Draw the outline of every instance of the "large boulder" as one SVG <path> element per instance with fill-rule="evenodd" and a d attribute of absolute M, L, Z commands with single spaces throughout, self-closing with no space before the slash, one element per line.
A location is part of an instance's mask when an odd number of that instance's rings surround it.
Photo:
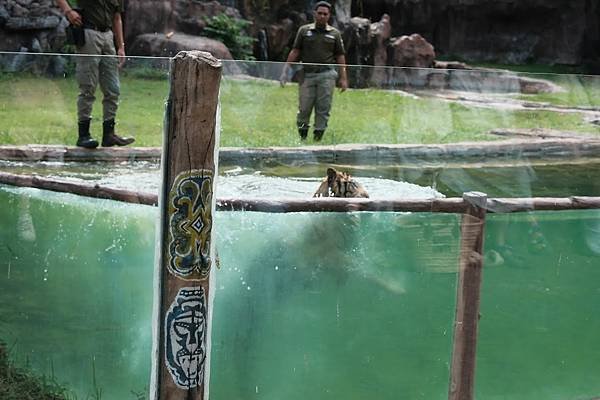
<path fill-rule="evenodd" d="M 124 34 L 126 43 L 132 43 L 137 36 L 146 33 L 167 33 L 176 29 L 173 6 L 173 1 L 169 0 L 128 0 L 127 5 L 124 22 Z M 129 51 L 129 45 L 127 45 Z"/>
<path fill-rule="evenodd" d="M 209 18 L 220 14 L 224 14 L 236 18 L 241 18 L 239 11 L 234 8 L 223 5 L 217 1 L 161 0 L 128 0 L 124 24 L 126 41 L 130 42 L 140 35 L 148 33 L 167 33 L 173 31 L 185 33 L 192 35 L 201 35 L 205 25 L 205 18 Z"/>
<path fill-rule="evenodd" d="M 133 42 L 129 49 L 129 56 L 142 55 L 164 57 L 173 57 L 180 51 L 199 50 L 208 52 L 218 59 L 232 60 L 233 58 L 227 47 L 222 43 L 216 40 L 204 37 L 189 35 L 180 33 L 176 33 L 172 35 L 166 35 L 159 32 L 154 34 L 143 34 L 138 36 Z"/>
<path fill-rule="evenodd" d="M 435 54 L 434 47 L 419 34 L 414 33 L 409 36 L 405 35 L 395 39 L 390 45 L 393 49 L 392 66 L 406 67 L 429 68 L 434 66 L 435 58 Z"/>

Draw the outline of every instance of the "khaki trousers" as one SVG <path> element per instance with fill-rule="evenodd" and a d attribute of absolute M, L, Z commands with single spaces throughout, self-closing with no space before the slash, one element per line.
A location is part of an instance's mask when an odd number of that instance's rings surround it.
<path fill-rule="evenodd" d="M 300 128 L 308 128 L 310 125 L 310 118 L 313 107 L 315 112 L 314 125 L 314 130 L 325 130 L 329 119 L 332 100 L 336 80 L 338 75 L 334 69 L 328 71 L 317 73 L 305 73 L 303 82 L 299 88 L 299 107 L 297 115 L 297 126 Z"/>
<path fill-rule="evenodd" d="M 79 93 L 77 102 L 78 116 L 78 121 L 90 119 L 95 98 L 95 92 L 99 83 L 103 96 L 103 120 L 115 119 L 120 91 L 120 85 L 118 73 L 118 60 L 116 54 L 113 35 L 112 31 L 101 32 L 85 28 L 85 45 L 77 48 L 77 52 L 83 56 L 77 56 L 76 67 L 76 77 L 79 87 Z M 93 55 L 101 55 L 96 57 Z"/>

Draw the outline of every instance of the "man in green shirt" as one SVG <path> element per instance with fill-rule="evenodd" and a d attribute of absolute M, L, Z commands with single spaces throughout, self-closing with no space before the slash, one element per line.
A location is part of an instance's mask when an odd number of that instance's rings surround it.
<path fill-rule="evenodd" d="M 285 84 L 290 63 L 301 61 L 303 65 L 303 79 L 299 86 L 299 106 L 297 116 L 297 126 L 301 140 L 306 139 L 310 125 L 310 118 L 313 108 L 315 112 L 314 125 L 314 141 L 320 141 L 324 134 L 329 118 L 333 93 L 338 73 L 332 64 L 340 64 L 339 82 L 342 93 L 348 86 L 345 62 L 345 52 L 340 32 L 328 24 L 331 13 L 331 5 L 325 1 L 319 1 L 314 7 L 314 23 L 299 27 L 292 49 L 289 54 L 280 79 L 282 86 Z"/>
<path fill-rule="evenodd" d="M 56 0 L 59 7 L 72 25 L 82 28 L 85 42 L 77 45 L 77 53 L 81 55 L 76 61 L 76 77 L 79 87 L 79 92 L 77 104 L 79 133 L 77 142 L 77 146 L 94 149 L 99 145 L 98 141 L 92 138 L 90 134 L 91 113 L 98 84 L 103 92 L 103 129 L 102 146 L 106 147 L 127 145 L 134 142 L 134 138 L 124 138 L 116 135 L 114 129 L 120 91 L 120 86 L 118 70 L 125 62 L 125 54 L 121 14 L 123 10 L 121 0 L 78 0 L 79 9 L 73 9 L 66 0 Z"/>

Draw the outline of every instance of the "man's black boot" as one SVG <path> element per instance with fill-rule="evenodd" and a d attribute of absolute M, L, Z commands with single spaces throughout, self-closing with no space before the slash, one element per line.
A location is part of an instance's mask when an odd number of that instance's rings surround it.
<path fill-rule="evenodd" d="M 91 119 L 86 119 L 88 120 L 83 120 L 78 122 L 78 139 L 76 145 L 80 147 L 91 149 L 98 147 L 98 141 L 92 138 L 90 134 L 90 125 Z"/>
<path fill-rule="evenodd" d="M 120 146 L 124 146 L 132 143 L 136 140 L 133 138 L 121 137 L 115 134 L 114 130 L 115 124 L 114 119 L 103 121 L 103 131 L 102 146 L 105 147 Z"/>
<path fill-rule="evenodd" d="M 314 131 L 314 139 L 315 141 L 319 141 L 321 140 L 323 136 L 325 131 L 324 130 L 320 130 L 316 129 Z"/>
<path fill-rule="evenodd" d="M 308 127 L 299 127 L 298 130 L 299 135 L 301 140 L 306 140 L 308 135 Z"/>

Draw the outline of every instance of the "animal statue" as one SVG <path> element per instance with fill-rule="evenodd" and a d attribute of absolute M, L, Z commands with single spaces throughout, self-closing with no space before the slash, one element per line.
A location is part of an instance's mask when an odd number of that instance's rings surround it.
<path fill-rule="evenodd" d="M 355 180 L 347 173 L 338 171 L 331 167 L 327 169 L 327 175 L 323 180 L 321 184 L 312 197 L 334 197 L 357 198 L 368 198 L 369 196 L 367 192 L 363 186 Z"/>

